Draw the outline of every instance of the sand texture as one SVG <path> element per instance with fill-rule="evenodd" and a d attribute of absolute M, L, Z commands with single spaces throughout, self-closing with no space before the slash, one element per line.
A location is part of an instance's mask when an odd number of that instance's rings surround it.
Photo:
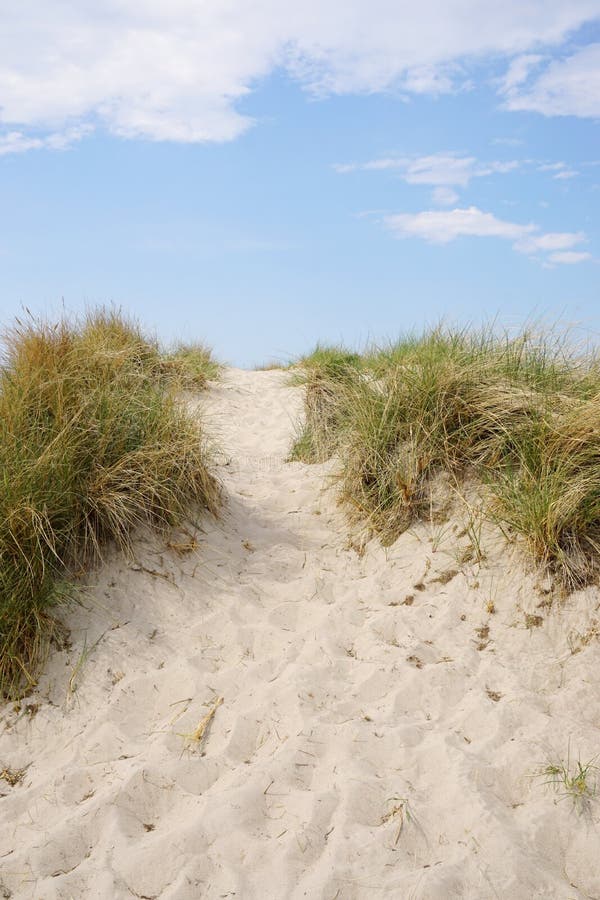
<path fill-rule="evenodd" d="M 64 612 L 72 644 L 52 653 L 38 688 L 19 705 L 0 706 L 0 898 L 113 900 L 121 898 L 283 900 L 370 900 L 376 898 L 507 900 L 600 898 L 600 800 L 574 803 L 534 774 L 556 760 L 588 762 L 600 752 L 600 593 L 593 587 L 549 606 L 548 585 L 524 568 L 517 553 L 493 542 L 482 565 L 469 558 L 469 538 L 459 526 L 418 525 L 385 551 L 373 540 L 359 553 L 332 490 L 322 490 L 334 463 L 312 466 L 284 462 L 302 404 L 302 389 L 287 387 L 287 373 L 228 370 L 198 403 L 221 444 L 219 471 L 227 500 L 220 522 L 202 518 L 169 536 L 169 544 L 140 534 L 131 559 L 112 556 L 86 580 L 82 607 Z"/>

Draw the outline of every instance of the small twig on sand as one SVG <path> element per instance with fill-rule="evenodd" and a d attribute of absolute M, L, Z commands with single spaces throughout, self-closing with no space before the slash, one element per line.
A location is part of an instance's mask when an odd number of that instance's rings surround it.
<path fill-rule="evenodd" d="M 161 572 L 155 569 L 148 568 L 140 564 L 135 563 L 129 566 L 129 570 L 136 572 L 144 572 L 154 577 L 163 579 L 172 584 L 174 584 L 174 578 L 172 574 Z"/>

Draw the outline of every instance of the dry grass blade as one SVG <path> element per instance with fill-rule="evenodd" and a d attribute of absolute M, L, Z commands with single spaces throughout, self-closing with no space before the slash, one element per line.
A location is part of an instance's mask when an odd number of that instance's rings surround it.
<path fill-rule="evenodd" d="M 167 541 L 167 547 L 179 556 L 184 556 L 197 550 L 199 545 L 195 536 L 190 533 L 187 529 L 183 529 L 183 533 L 186 535 L 185 539 L 178 541 Z"/>
<path fill-rule="evenodd" d="M 18 770 L 13 770 L 9 768 L 5 768 L 0 771 L 0 780 L 4 780 L 10 787 L 14 787 L 21 782 L 26 772 L 26 768 Z"/>
<path fill-rule="evenodd" d="M 197 748 L 201 744 L 214 717 L 218 708 L 222 705 L 225 699 L 221 696 L 214 701 L 207 714 L 202 718 L 193 732 L 188 734 L 180 734 L 181 737 L 185 738 L 188 745 L 195 745 Z"/>
<path fill-rule="evenodd" d="M 405 798 L 393 798 L 396 800 L 400 799 L 400 802 L 394 805 L 389 812 L 382 817 L 380 824 L 384 825 L 394 821 L 398 822 L 398 827 L 394 841 L 394 847 L 398 844 L 400 838 L 404 827 L 405 820 L 410 822 L 411 816 L 408 806 L 408 800 Z"/>

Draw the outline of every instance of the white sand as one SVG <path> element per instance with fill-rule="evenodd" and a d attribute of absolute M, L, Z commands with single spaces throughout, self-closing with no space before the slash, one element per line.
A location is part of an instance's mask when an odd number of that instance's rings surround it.
<path fill-rule="evenodd" d="M 16 712 L 11 704 L 0 710 L 0 770 L 27 768 L 20 784 L 0 780 L 0 897 L 46 898 L 314 898 L 320 900 L 363 898 L 600 898 L 600 801 L 579 809 L 531 775 L 569 752 L 586 762 L 600 752 L 600 642 L 581 638 L 599 617 L 600 592 L 591 588 L 548 610 L 535 576 L 525 574 L 504 548 L 479 568 L 468 564 L 446 584 L 439 576 L 459 567 L 450 554 L 467 541 L 447 531 L 442 539 L 423 524 L 386 551 L 371 541 L 363 557 L 348 547 L 348 531 L 333 494 L 321 492 L 330 467 L 284 463 L 302 393 L 285 386 L 285 373 L 230 371 L 202 402 L 232 461 L 220 470 L 230 502 L 220 523 L 204 522 L 197 552 L 180 556 L 154 540 L 139 538 L 135 563 L 112 559 L 90 577 L 88 608 L 66 612 L 73 648 L 53 653 L 39 687 Z M 199 748 L 186 747 L 186 738 L 220 696 L 224 698 Z M 540 627 L 525 627 L 526 612 L 544 617 Z M 104 635 L 77 669 L 80 653 Z M 492 598 L 497 612 L 485 611 Z"/>

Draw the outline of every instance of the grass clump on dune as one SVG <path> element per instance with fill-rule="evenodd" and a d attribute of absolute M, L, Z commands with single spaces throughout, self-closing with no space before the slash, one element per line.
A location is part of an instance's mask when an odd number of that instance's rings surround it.
<path fill-rule="evenodd" d="M 178 381 L 182 389 L 191 391 L 204 389 L 209 381 L 217 378 L 221 367 L 215 360 L 210 349 L 203 344 L 191 343 L 179 343 L 170 351 L 162 356 L 162 369 L 164 373 Z"/>
<path fill-rule="evenodd" d="M 347 387 L 356 385 L 358 374 L 362 368 L 362 356 L 342 346 L 329 346 L 317 345 L 314 352 L 299 359 L 291 383 L 305 385 L 305 420 L 298 432 L 290 453 L 290 460 L 313 463 L 325 461 L 337 450 L 343 428 L 344 412 L 344 402 L 348 394 Z"/>
<path fill-rule="evenodd" d="M 318 344 L 311 353 L 300 357 L 296 364 L 301 373 L 300 380 L 310 372 L 318 372 L 335 375 L 339 371 L 343 371 L 349 368 L 358 369 L 363 368 L 363 358 L 360 353 L 341 345 L 326 345 Z"/>
<path fill-rule="evenodd" d="M 476 332 L 436 329 L 420 337 L 411 336 L 383 349 L 369 350 L 356 365 L 306 372 L 305 424 L 294 450 L 304 461 L 317 461 L 338 452 L 340 497 L 355 518 L 363 520 L 389 544 L 418 518 L 435 513 L 440 501 L 440 481 L 456 486 L 468 476 L 485 486 L 490 516 L 522 536 L 534 557 L 556 571 L 571 586 L 583 583 L 596 574 L 600 536 L 600 371 L 594 359 L 571 354 L 561 337 L 524 335 L 513 338 L 486 330 Z"/>
<path fill-rule="evenodd" d="M 69 574 L 94 562 L 109 541 L 127 549 L 133 529 L 144 523 L 161 529 L 177 522 L 193 503 L 215 512 L 218 505 L 218 487 L 208 468 L 206 444 L 199 427 L 178 402 L 169 378 L 165 378 L 158 346 L 117 313 L 101 311 L 73 324 L 63 321 L 55 325 L 34 321 L 19 322 L 5 334 L 0 382 L 0 586 L 0 691 L 12 696 L 33 684 L 55 625 L 51 612 L 68 594 Z"/>
<path fill-rule="evenodd" d="M 542 563 L 558 571 L 569 586 L 577 587 L 597 578 L 600 573 L 600 384 L 598 394 L 592 398 L 573 403 L 563 401 L 564 406 L 553 408 L 545 419 L 531 433 L 519 435 L 513 446 L 513 457 L 495 474 L 491 486 L 495 502 L 493 508 L 495 516 L 523 538 L 533 556 Z"/>

